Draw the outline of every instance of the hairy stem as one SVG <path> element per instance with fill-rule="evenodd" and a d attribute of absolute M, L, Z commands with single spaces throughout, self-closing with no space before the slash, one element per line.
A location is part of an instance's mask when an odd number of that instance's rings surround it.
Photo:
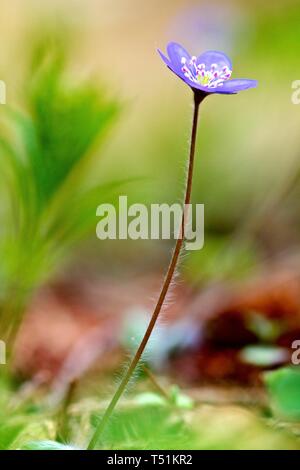
<path fill-rule="evenodd" d="M 164 282 L 156 305 L 144 336 L 135 355 L 132 360 L 125 375 L 119 385 L 106 410 L 91 439 L 87 448 L 89 450 L 93 450 L 96 446 L 120 398 L 124 392 L 139 362 L 154 328 L 162 308 L 171 283 L 174 275 L 181 250 L 184 242 L 186 221 L 186 205 L 190 204 L 191 195 L 196 141 L 198 118 L 199 110 L 199 106 L 204 96 L 194 92 L 194 109 L 189 159 L 184 202 L 183 212 L 181 224 L 181 232 L 178 237 L 175 246 Z"/>
<path fill-rule="evenodd" d="M 143 364 L 142 368 L 145 373 L 156 390 L 169 402 L 170 402 L 170 396 L 166 390 L 164 390 L 164 389 L 156 379 L 156 378 L 149 368 L 144 365 Z"/>

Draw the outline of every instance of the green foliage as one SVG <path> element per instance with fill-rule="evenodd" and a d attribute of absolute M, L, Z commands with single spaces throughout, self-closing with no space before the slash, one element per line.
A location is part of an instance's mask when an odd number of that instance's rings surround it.
<path fill-rule="evenodd" d="M 170 402 L 158 394 L 146 392 L 131 396 L 123 400 L 110 422 L 98 445 L 99 449 L 119 450 L 150 449 L 270 449 L 300 449 L 300 442 L 290 429 L 277 429 L 271 421 L 243 407 L 229 405 L 208 405 L 200 404 L 186 407 L 186 400 L 191 399 L 174 386 Z M 48 450 L 68 450 L 85 449 L 88 438 L 99 420 L 99 400 L 80 400 L 72 405 L 66 417 L 69 421 L 71 432 L 68 441 L 60 443 L 55 440 L 57 431 L 56 413 L 54 409 L 50 410 L 44 401 L 37 406 L 36 397 L 32 396 L 31 400 L 24 402 L 20 400 L 18 406 L 15 398 L 11 401 L 13 389 L 6 383 L 1 383 L 0 436 L 0 449 Z M 100 408 L 105 409 L 104 401 Z M 183 407 L 182 396 L 185 402 Z"/>
<path fill-rule="evenodd" d="M 55 423 L 42 407 L 31 407 L 24 401 L 18 397 L 16 391 L 8 378 L 3 376 L 0 380 L 0 450 L 20 449 L 26 442 L 33 440 L 52 439 L 55 435 Z"/>
<path fill-rule="evenodd" d="M 278 320 L 268 318 L 263 314 L 259 312 L 255 311 L 249 311 L 247 317 L 247 328 L 251 331 L 263 342 L 274 343 L 283 331 L 283 327 L 282 323 Z"/>
<path fill-rule="evenodd" d="M 139 394 L 134 398 L 134 402 L 125 408 L 117 410 L 109 425 L 107 430 L 104 435 L 101 447 L 129 449 L 170 449 L 191 448 L 195 443 L 192 430 L 186 423 L 183 414 L 179 411 L 193 408 L 193 401 L 176 386 L 172 386 L 170 393 L 170 399 L 168 400 L 160 394 L 147 392 Z M 98 419 L 94 416 L 92 422 L 96 425 Z"/>
<path fill-rule="evenodd" d="M 126 398 L 121 401 L 118 408 L 114 413 L 99 441 L 97 448 L 106 449 L 168 449 L 191 448 L 197 444 L 193 439 L 194 432 L 186 420 L 186 414 L 191 412 L 194 406 L 193 400 L 174 385 L 171 390 L 166 392 L 170 395 L 169 401 L 163 394 L 145 391 Z M 69 441 L 81 448 L 85 448 L 88 440 L 99 421 L 101 415 L 104 411 L 106 403 L 89 399 L 78 402 L 71 408 L 69 416 Z"/>
<path fill-rule="evenodd" d="M 190 409 L 170 404 L 161 396 L 154 393 L 146 392 L 122 401 L 101 438 L 98 449 L 122 449 L 126 450 L 143 449 L 201 449 L 205 450 L 226 449 L 300 449 L 299 439 L 289 431 L 277 429 L 270 423 L 269 419 L 263 418 L 259 413 L 252 412 L 245 407 L 219 404 L 215 405 L 195 404 Z M 83 403 L 76 407 L 77 420 L 73 430 L 72 441 L 81 448 L 85 448 L 86 443 L 79 434 L 91 435 L 92 431 L 86 427 L 86 412 L 89 417 L 89 422 L 94 429 L 100 416 L 94 410 L 98 408 L 95 402 L 88 410 Z"/>
<path fill-rule="evenodd" d="M 286 367 L 270 372 L 264 373 L 264 379 L 270 398 L 272 408 L 275 414 L 285 419 L 300 421 L 300 371 L 298 367 L 289 366 L 291 367 Z"/>
<path fill-rule="evenodd" d="M 140 449 L 170 449 L 191 448 L 193 441 L 193 432 L 185 423 L 181 415 L 177 413 L 169 406 L 160 404 L 146 403 L 140 406 L 132 405 L 125 408 L 117 410 L 102 438 L 100 446 L 105 449 L 123 449 L 127 450 Z M 92 420 L 93 425 L 96 426 L 98 420 L 95 415 Z"/>
<path fill-rule="evenodd" d="M 68 76 L 69 43 L 59 36 L 45 34 L 36 40 L 31 54 L 28 75 L 24 81 L 26 110 L 8 109 L 0 139 L 0 156 L 1 172 L 5 178 L 6 188 L 4 196 L 5 206 L 0 215 L 1 220 L 0 249 L 1 262 L 0 275 L 2 302 L 6 303 L 9 297 L 17 295 L 20 308 L 24 302 L 25 294 L 45 280 L 60 266 L 73 245 L 96 229 L 96 208 L 102 202 L 111 202 L 122 182 L 99 183 L 101 177 L 98 160 L 98 150 L 119 112 L 119 106 L 115 101 L 107 98 L 104 89 L 91 81 L 73 83 Z"/>

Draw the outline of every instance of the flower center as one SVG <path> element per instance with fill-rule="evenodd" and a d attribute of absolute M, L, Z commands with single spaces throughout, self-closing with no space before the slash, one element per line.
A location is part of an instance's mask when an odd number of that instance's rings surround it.
<path fill-rule="evenodd" d="M 188 62 L 184 56 L 181 60 L 182 66 L 182 71 L 187 78 L 192 81 L 205 87 L 210 88 L 215 88 L 219 86 L 222 86 L 224 82 L 230 78 L 232 73 L 228 66 L 220 67 L 216 64 L 211 64 L 210 69 L 206 69 L 206 65 L 203 63 L 197 64 L 197 59 L 194 55 Z"/>

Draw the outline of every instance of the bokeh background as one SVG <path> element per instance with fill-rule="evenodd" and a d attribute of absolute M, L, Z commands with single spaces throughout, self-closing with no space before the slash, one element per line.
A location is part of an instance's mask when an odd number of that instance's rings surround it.
<path fill-rule="evenodd" d="M 111 3 L 103 1 L 70 1 L 45 3 L 17 1 L 3 4 L 1 26 L 4 45 L 1 60 L 2 79 L 6 81 L 8 89 L 8 104 L 20 103 L 26 92 L 28 57 L 34 36 L 44 29 L 69 31 L 74 47 L 70 53 L 72 81 L 95 76 L 107 94 L 120 103 L 122 110 L 95 163 L 103 180 L 109 181 L 121 178 L 142 178 L 126 187 L 126 193 L 136 202 L 175 202 L 181 198 L 191 111 L 190 91 L 164 69 L 156 52 L 158 46 L 163 49 L 169 40 L 177 40 L 196 54 L 208 48 L 222 50 L 232 57 L 235 77 L 249 77 L 259 80 L 259 89 L 234 97 L 215 97 L 203 106 L 199 136 L 198 155 L 194 189 L 194 202 L 204 202 L 206 211 L 206 249 L 187 262 L 204 274 L 206 263 L 206 252 L 215 255 L 219 249 L 223 252 L 223 242 L 229 234 L 228 243 L 232 244 L 231 234 L 241 232 L 250 225 L 262 236 L 268 247 L 287 248 L 284 238 L 295 233 L 297 195 L 288 209 L 290 218 L 282 220 L 281 211 L 298 172 L 298 107 L 291 103 L 292 81 L 297 79 L 297 27 L 299 7 L 298 1 L 257 3 L 238 2 L 169 2 L 140 5 L 132 1 Z M 94 251 L 110 250 L 110 254 L 124 255 L 128 244 L 107 243 L 105 247 L 97 243 Z M 159 253 L 157 260 L 161 263 L 161 251 L 168 253 L 168 246 L 157 247 L 157 242 L 153 252 Z M 142 248 L 145 257 L 151 245 L 148 241 Z M 154 260 L 152 251 L 147 261 Z"/>

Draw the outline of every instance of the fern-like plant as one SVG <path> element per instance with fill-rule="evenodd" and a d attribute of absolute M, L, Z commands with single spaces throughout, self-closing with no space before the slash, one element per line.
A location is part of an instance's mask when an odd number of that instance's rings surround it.
<path fill-rule="evenodd" d="M 120 108 L 116 101 L 107 98 L 105 89 L 90 81 L 74 84 L 67 75 L 68 70 L 69 44 L 62 34 L 43 34 L 35 40 L 29 60 L 28 75 L 24 80 L 24 105 L 18 109 L 7 107 L 2 114 L 2 128 L 0 132 L 0 162 L 4 185 L 0 217 L 0 303 L 0 337 L 7 339 L 11 332 L 13 337 L 22 317 L 22 313 L 33 290 L 46 280 L 61 264 L 67 251 L 95 228 L 96 208 L 103 201 L 107 202 L 121 182 L 95 183 L 100 180 L 99 149 L 108 131 L 118 115 Z"/>

